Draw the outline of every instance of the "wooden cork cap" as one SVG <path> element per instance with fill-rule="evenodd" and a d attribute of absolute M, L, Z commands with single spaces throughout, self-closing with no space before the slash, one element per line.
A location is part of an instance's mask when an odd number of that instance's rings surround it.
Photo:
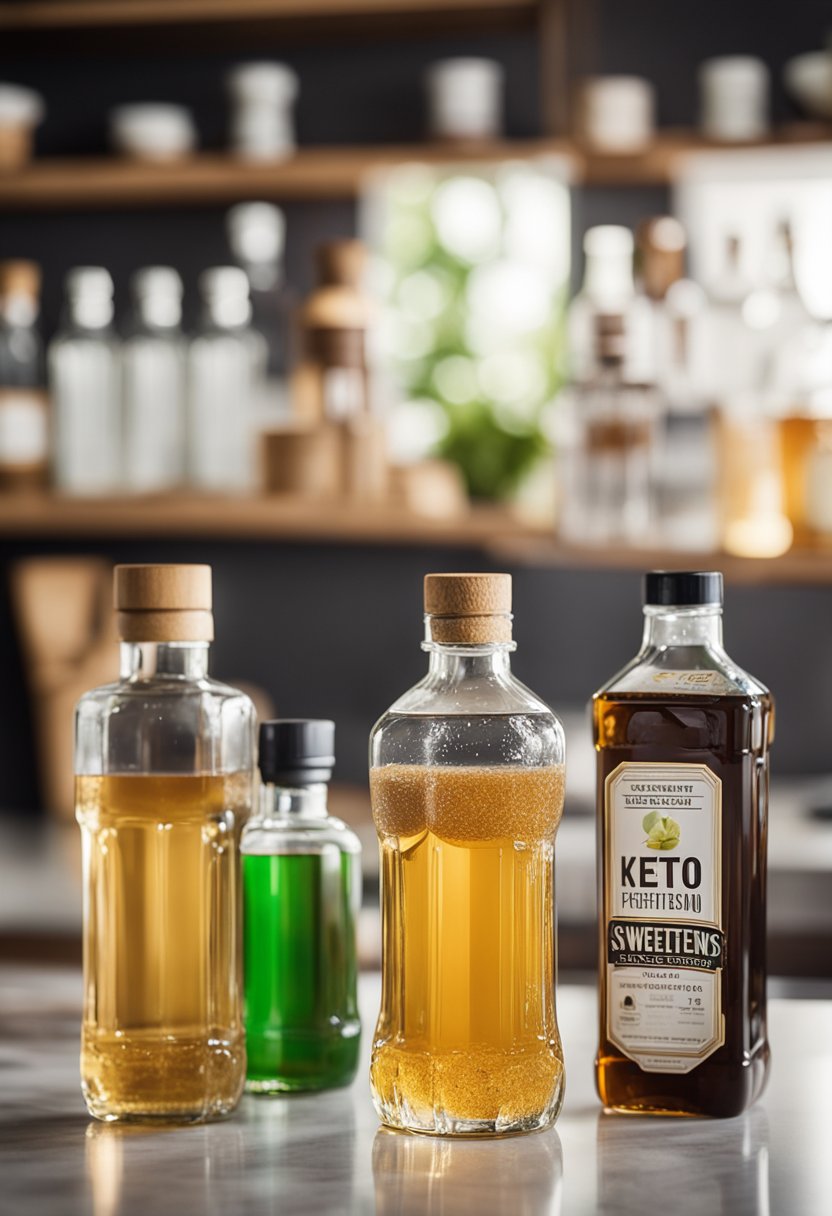
<path fill-rule="evenodd" d="M 511 615 L 512 589 L 511 576 L 507 574 L 477 573 L 426 574 L 424 584 L 424 610 L 430 617 L 430 636 L 433 641 L 445 644 L 483 644 L 512 641 Z"/>
<path fill-rule="evenodd" d="M 213 637 L 212 592 L 211 567 L 206 565 L 149 565 L 118 565 L 114 572 L 114 602 L 119 636 L 123 641 L 140 642 L 211 641 Z"/>

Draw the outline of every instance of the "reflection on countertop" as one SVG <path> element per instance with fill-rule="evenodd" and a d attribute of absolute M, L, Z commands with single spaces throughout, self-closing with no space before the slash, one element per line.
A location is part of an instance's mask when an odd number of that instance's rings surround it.
<path fill-rule="evenodd" d="M 205 1213 L 280 1213 L 289 1216 L 503 1216 L 625 1216 L 672 1209 L 675 1216 L 767 1216 L 772 1213 L 826 1214 L 832 1192 L 832 1159 L 827 1148 L 832 1105 L 831 1001 L 774 1000 L 771 1004 L 772 1071 L 768 1088 L 757 1107 L 732 1120 L 642 1119 L 603 1115 L 593 1091 L 596 997 L 591 987 L 563 986 L 558 998 L 567 1069 L 567 1099 L 556 1130 L 502 1141 L 457 1141 L 403 1135 L 380 1129 L 369 1096 L 367 1069 L 371 1034 L 381 990 L 377 974 L 362 975 L 363 1065 L 351 1088 L 324 1094 L 243 1099 L 240 1109 L 228 1122 L 185 1128 L 97 1124 L 85 1115 L 78 1084 L 78 1032 L 82 986 L 76 969 L 0 968 L 0 1172 L 6 1209 L 36 1216 L 147 1216 L 148 1212 Z"/>

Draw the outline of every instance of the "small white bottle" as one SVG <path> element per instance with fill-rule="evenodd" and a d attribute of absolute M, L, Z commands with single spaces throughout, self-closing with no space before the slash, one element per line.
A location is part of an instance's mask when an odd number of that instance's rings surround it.
<path fill-rule="evenodd" d="M 53 403 L 54 435 L 54 476 L 56 487 L 62 492 L 76 496 L 101 495 L 117 492 L 122 485 L 119 345 L 112 328 L 114 310 L 112 278 L 105 268 L 97 267 L 78 267 L 68 273 L 65 284 L 66 306 L 63 326 L 49 348 L 49 374 Z"/>
<path fill-rule="evenodd" d="M 131 279 L 135 313 L 135 326 L 123 343 L 124 451 L 125 482 L 129 489 L 138 492 L 155 492 L 169 490 L 181 485 L 184 479 L 186 366 L 185 349 L 181 326 L 183 284 L 178 273 L 173 268 L 158 266 L 138 270 Z"/>
<path fill-rule="evenodd" d="M 201 325 L 190 344 L 188 363 L 188 469 L 190 482 L 196 488 L 209 491 L 238 493 L 252 491 L 254 470 L 252 417 L 256 393 L 257 368 L 263 361 L 258 351 L 257 335 L 250 329 L 251 313 L 248 278 L 242 268 L 228 266 L 209 269 L 200 276 L 199 285 L 203 306 Z"/>

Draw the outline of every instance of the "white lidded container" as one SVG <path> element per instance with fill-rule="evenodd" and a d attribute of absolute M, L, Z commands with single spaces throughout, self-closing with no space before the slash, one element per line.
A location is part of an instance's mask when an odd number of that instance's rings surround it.
<path fill-rule="evenodd" d="M 101 267 L 78 267 L 68 273 L 65 284 L 66 308 L 62 327 L 49 348 L 49 376 L 53 405 L 54 445 L 54 477 L 57 488 L 64 493 L 81 496 L 117 493 L 122 487 L 121 435 L 122 431 L 119 352 L 119 343 L 113 331 L 113 281 L 107 270 Z"/>
<path fill-rule="evenodd" d="M 485 58 L 463 57 L 438 61 L 429 68 L 426 75 L 429 127 L 431 136 L 441 139 L 492 139 L 501 136 L 503 126 L 504 70 L 498 62 Z"/>
<path fill-rule="evenodd" d="M 293 69 L 283 63 L 263 61 L 245 64 L 233 69 L 227 78 L 228 91 L 232 102 L 231 133 L 231 150 L 240 157 L 258 160 L 272 160 L 291 156 L 296 146 L 293 109 L 299 90 L 298 76 Z"/>
<path fill-rule="evenodd" d="M 580 134 L 587 142 L 600 151 L 619 154 L 636 153 L 648 146 L 655 134 L 655 89 L 649 80 L 635 76 L 598 76 L 586 79 L 581 86 L 579 112 Z"/>
<path fill-rule="evenodd" d="M 716 141 L 727 142 L 755 141 L 765 137 L 769 129 L 769 107 L 770 77 L 768 68 L 761 59 L 751 56 L 728 56 L 709 59 L 700 64 L 699 73 L 701 126 L 703 134 Z"/>

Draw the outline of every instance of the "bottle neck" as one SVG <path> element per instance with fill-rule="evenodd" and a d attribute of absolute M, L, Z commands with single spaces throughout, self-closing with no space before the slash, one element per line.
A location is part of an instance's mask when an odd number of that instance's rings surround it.
<path fill-rule="evenodd" d="M 723 644 L 722 621 L 722 607 L 715 605 L 690 607 L 648 607 L 644 609 L 645 621 L 642 651 L 680 647 L 701 647 L 722 651 Z"/>
<path fill-rule="evenodd" d="M 120 648 L 120 673 L 122 679 L 151 679 L 157 677 L 179 677 L 185 680 L 196 680 L 206 677 L 208 672 L 209 646 L 207 642 L 160 642 L 146 643 L 122 642 Z"/>
<path fill-rule="evenodd" d="M 429 652 L 429 675 L 445 683 L 500 678 L 505 678 L 511 675 L 510 656 L 516 644 L 511 642 L 497 644 L 456 646 L 441 644 L 428 640 L 422 646 Z"/>
<path fill-rule="evenodd" d="M 259 818 L 268 820 L 277 818 L 290 817 L 305 820 L 326 818 L 328 786 L 324 783 L 305 786 L 290 787 L 264 783 L 260 787 L 259 804 Z"/>

